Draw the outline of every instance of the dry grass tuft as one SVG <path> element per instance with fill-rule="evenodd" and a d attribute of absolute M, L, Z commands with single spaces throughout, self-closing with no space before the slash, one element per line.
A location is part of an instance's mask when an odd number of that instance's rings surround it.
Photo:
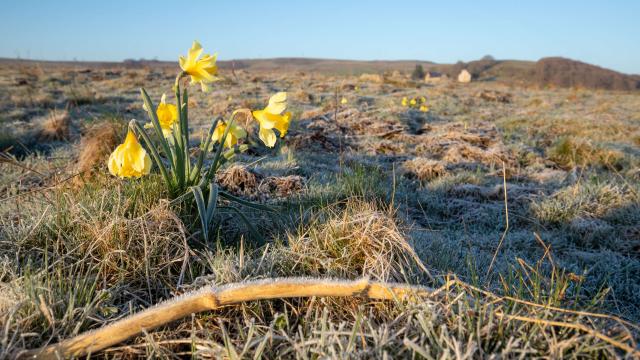
<path fill-rule="evenodd" d="M 260 183 L 259 188 L 260 192 L 270 193 L 275 195 L 279 197 L 284 197 L 300 192 L 303 188 L 305 183 L 304 179 L 300 176 L 294 175 L 279 177 L 269 177 L 265 179 Z"/>
<path fill-rule="evenodd" d="M 408 282 L 412 278 L 427 270 L 415 253 L 412 246 L 408 242 L 396 222 L 393 209 L 380 209 L 374 204 L 352 198 L 344 203 L 335 205 L 326 209 L 303 231 L 295 235 L 289 235 L 288 239 L 291 253 L 289 257 L 293 262 L 292 271 L 298 268 L 304 273 L 313 276 L 328 276 L 352 279 L 362 276 L 370 276 L 381 281 L 397 281 Z"/>
<path fill-rule="evenodd" d="M 68 111 L 59 111 L 53 110 L 48 116 L 40 125 L 36 132 L 35 138 L 39 141 L 45 142 L 52 141 L 56 141 L 69 140 L 71 135 L 71 119 Z"/>
<path fill-rule="evenodd" d="M 427 181 L 446 175 L 447 171 L 445 166 L 442 162 L 435 160 L 419 157 L 403 162 L 403 167 L 407 176 L 410 177 L 415 178 L 422 182 Z"/>
<path fill-rule="evenodd" d="M 549 158 L 563 168 L 571 168 L 577 166 L 597 166 L 612 167 L 621 170 L 624 159 L 624 154 L 620 151 L 592 145 L 589 140 L 569 137 L 563 137 L 556 142 L 549 150 Z"/>
<path fill-rule="evenodd" d="M 284 177 L 270 176 L 266 177 L 261 174 L 253 172 L 243 165 L 233 165 L 217 174 L 217 178 L 218 184 L 231 193 L 244 196 L 253 199 L 264 199 L 270 197 L 278 197 L 280 198 L 290 196 L 303 190 L 305 182 L 303 177 L 295 175 L 283 176 Z"/>
<path fill-rule="evenodd" d="M 80 145 L 80 152 L 76 166 L 77 171 L 83 173 L 90 172 L 101 165 L 105 164 L 111 152 L 119 144 L 122 126 L 114 122 L 104 122 L 90 128 L 82 138 Z"/>
<path fill-rule="evenodd" d="M 376 83 L 380 84 L 384 82 L 384 77 L 379 74 L 371 74 L 365 73 L 360 76 L 360 81 L 365 82 Z"/>
<path fill-rule="evenodd" d="M 257 175 L 250 171 L 245 166 L 239 165 L 233 165 L 217 174 L 218 183 L 225 189 L 237 195 L 253 195 L 258 187 L 259 181 Z"/>

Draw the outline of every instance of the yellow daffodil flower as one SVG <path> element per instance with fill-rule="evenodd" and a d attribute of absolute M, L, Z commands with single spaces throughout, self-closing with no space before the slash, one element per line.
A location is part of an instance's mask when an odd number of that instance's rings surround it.
<path fill-rule="evenodd" d="M 425 105 L 421 105 L 419 109 L 422 112 L 428 112 L 429 110 L 429 108 Z"/>
<path fill-rule="evenodd" d="M 412 98 L 410 102 L 411 107 L 412 106 L 414 106 L 418 103 L 417 102 L 415 98 Z"/>
<path fill-rule="evenodd" d="M 170 104 L 166 104 L 166 94 L 162 94 L 161 101 L 158 105 L 156 110 L 156 114 L 164 136 L 166 138 L 170 137 L 173 129 L 173 125 L 178 121 L 178 114 L 176 105 Z M 145 124 L 145 128 L 152 128 L 154 124 L 150 123 Z M 146 105 L 143 104 L 143 107 L 146 111 Z"/>
<path fill-rule="evenodd" d="M 132 130 L 129 128 L 125 141 L 115 149 L 109 158 L 108 163 L 109 172 L 113 175 L 121 178 L 140 177 L 149 174 L 151 166 L 151 160 L 145 149 L 141 146 Z"/>
<path fill-rule="evenodd" d="M 259 137 L 267 147 L 272 147 L 275 145 L 277 138 L 273 129 L 278 129 L 281 138 L 285 136 L 290 125 L 291 113 L 286 111 L 287 103 L 286 105 L 287 97 L 286 92 L 278 92 L 270 98 L 269 103 L 263 110 L 257 110 L 252 112 L 253 117 L 257 120 L 260 126 Z"/>
<path fill-rule="evenodd" d="M 242 127 L 234 124 L 232 124 L 228 134 L 225 140 L 225 147 L 230 148 L 237 144 L 239 139 L 246 137 L 247 133 Z M 220 142 L 227 128 L 227 124 L 221 121 L 217 125 L 212 135 L 212 140 L 215 142 Z"/>
<path fill-rule="evenodd" d="M 208 84 L 217 80 L 216 74 L 218 69 L 216 64 L 217 54 L 211 55 L 205 54 L 200 58 L 203 50 L 200 44 L 196 41 L 194 41 L 188 53 L 187 57 L 180 56 L 179 60 L 180 66 L 185 73 L 191 76 L 191 84 L 200 83 L 203 92 L 207 92 L 209 88 Z"/>
<path fill-rule="evenodd" d="M 408 106 L 408 101 L 407 97 L 403 97 L 401 102 L 402 106 L 406 106 L 404 107 Z"/>
<path fill-rule="evenodd" d="M 344 97 L 342 98 L 340 103 L 343 104 L 343 105 L 348 103 L 348 100 Z"/>
<path fill-rule="evenodd" d="M 426 102 L 426 98 L 423 96 L 420 97 L 420 102 L 423 104 L 427 103 Z"/>

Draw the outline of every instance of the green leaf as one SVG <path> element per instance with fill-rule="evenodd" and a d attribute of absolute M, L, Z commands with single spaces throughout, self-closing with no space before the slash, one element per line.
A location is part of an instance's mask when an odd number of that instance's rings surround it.
<path fill-rule="evenodd" d="M 148 135 L 142 127 L 134 119 L 130 123 L 134 128 L 141 136 L 146 145 L 149 150 L 165 181 L 170 190 L 173 188 L 173 184 L 168 174 L 166 167 L 162 161 L 154 145 Z"/>
<path fill-rule="evenodd" d="M 175 163 L 167 141 L 162 133 L 162 129 L 159 123 L 156 112 L 154 110 L 155 108 L 149 96 L 144 88 L 141 88 L 141 95 L 147 111 L 149 117 L 153 123 L 153 127 L 159 139 L 164 151 L 172 164 L 175 168 Z"/>
<path fill-rule="evenodd" d="M 233 123 L 233 117 L 226 125 L 225 131 L 216 150 L 214 157 L 213 162 L 202 181 L 211 181 L 216 172 L 218 168 L 221 154 L 224 147 L 225 140 L 229 133 Z"/>
<path fill-rule="evenodd" d="M 190 169 L 191 167 L 189 149 L 189 135 L 188 102 L 188 94 L 186 86 L 183 91 L 182 101 L 182 105 L 179 109 L 182 113 L 181 119 L 182 133 L 182 140 L 184 156 L 186 160 L 185 164 L 185 175 L 189 175 L 189 179 L 191 173 Z"/>
<path fill-rule="evenodd" d="M 257 230 L 255 227 L 243 213 L 238 209 L 232 206 L 220 206 L 219 209 L 225 209 L 230 210 L 238 215 L 243 221 L 247 226 L 252 235 L 258 239 L 259 241 L 264 242 L 264 238 L 262 236 Z"/>
<path fill-rule="evenodd" d="M 205 205 L 204 200 L 203 194 L 201 188 L 197 186 L 191 186 L 190 189 L 194 195 L 198 212 L 200 218 L 203 235 L 206 241 L 208 242 L 208 236 L 209 224 L 207 214 L 207 209 Z"/>
<path fill-rule="evenodd" d="M 271 206 L 269 206 L 248 201 L 230 194 L 230 193 L 223 191 L 219 191 L 219 195 L 224 198 L 230 201 L 235 202 L 242 205 L 259 210 L 261 210 L 271 212 L 275 212 L 275 209 Z"/>
<path fill-rule="evenodd" d="M 219 190 L 217 185 L 216 184 L 212 182 L 209 187 L 209 194 L 207 208 L 207 224 L 211 224 L 213 217 L 215 214 L 216 209 Z"/>
<path fill-rule="evenodd" d="M 212 124 L 209 130 L 203 147 L 201 147 L 201 151 L 199 155 L 193 172 L 190 179 L 193 183 L 200 175 L 205 158 L 209 151 L 209 147 L 211 143 L 212 139 L 213 132 L 214 132 L 217 125 L 221 118 L 217 118 Z"/>

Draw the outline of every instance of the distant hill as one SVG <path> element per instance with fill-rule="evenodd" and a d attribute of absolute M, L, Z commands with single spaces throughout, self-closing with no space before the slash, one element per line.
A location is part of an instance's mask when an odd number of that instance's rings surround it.
<path fill-rule="evenodd" d="M 636 75 L 627 75 L 593 65 L 569 59 L 557 57 L 541 58 L 535 65 L 535 72 L 533 80 L 540 86 L 551 85 L 561 87 L 580 87 L 594 89 L 623 90 L 640 90 L 640 76 Z"/>
<path fill-rule="evenodd" d="M 230 69 L 252 71 L 293 71 L 359 75 L 363 73 L 377 73 L 399 71 L 409 74 L 418 63 L 426 70 L 445 74 L 454 79 L 462 69 L 467 69 L 477 81 L 499 81 L 516 85 L 545 87 L 549 86 L 560 87 L 577 87 L 593 89 L 620 90 L 627 91 L 640 89 L 640 75 L 628 75 L 593 65 L 569 59 L 557 57 L 543 58 L 537 61 L 496 60 L 489 56 L 479 60 L 449 64 L 439 64 L 427 61 L 413 60 L 398 60 L 370 61 L 300 58 L 244 59 L 217 62 L 222 69 Z M 176 67 L 175 62 L 151 60 L 127 60 L 123 62 L 71 62 L 0 59 L 0 64 L 39 64 L 43 66 L 64 66 L 88 68 L 106 68 L 122 66 L 128 68 Z"/>

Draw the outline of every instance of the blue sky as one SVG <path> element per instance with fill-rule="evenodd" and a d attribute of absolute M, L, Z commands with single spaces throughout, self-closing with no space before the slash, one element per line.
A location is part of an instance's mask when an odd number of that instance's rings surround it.
<path fill-rule="evenodd" d="M 415 59 L 449 63 L 459 60 L 468 61 L 490 54 L 497 58 L 535 60 L 545 56 L 564 56 L 629 73 L 640 73 L 640 0 L 581 1 L 573 0 L 505 1 L 379 1 L 375 0 L 261 1 L 133 1 L 115 0 L 92 1 L 0 0 L 0 57 L 14 57 L 56 60 L 122 60 L 126 58 L 173 60 L 186 51 L 194 39 L 200 40 L 206 50 L 218 51 L 220 59 L 282 57 L 310 57 L 371 60 L 376 59 Z"/>

